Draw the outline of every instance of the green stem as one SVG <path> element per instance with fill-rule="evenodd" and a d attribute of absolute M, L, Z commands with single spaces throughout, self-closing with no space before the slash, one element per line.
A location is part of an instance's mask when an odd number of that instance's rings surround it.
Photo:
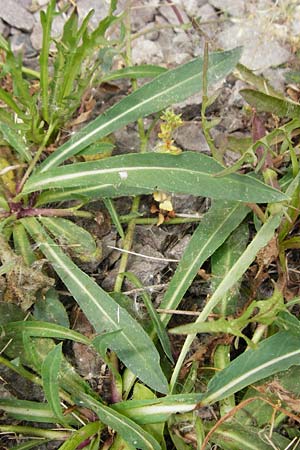
<path fill-rule="evenodd" d="M 19 433 L 23 435 L 27 435 L 39 437 L 42 437 L 46 439 L 57 440 L 65 440 L 70 437 L 71 433 L 66 431 L 67 430 L 61 431 L 51 430 L 27 426 L 9 425 L 0 425 L 0 432 L 4 433 L 10 433 L 14 434 Z"/>
<path fill-rule="evenodd" d="M 138 217 L 136 218 L 132 217 L 132 213 L 128 215 L 120 216 L 120 219 L 119 217 L 121 223 L 127 223 L 134 219 L 135 220 L 135 224 L 144 225 L 156 225 L 157 223 L 157 219 L 155 218 L 142 218 Z M 163 223 L 164 227 L 166 225 L 173 225 L 198 222 L 202 220 L 202 217 L 198 217 L 182 218 L 178 217 L 176 218 L 172 218 Z"/>
<path fill-rule="evenodd" d="M 230 361 L 230 346 L 228 345 L 219 345 L 216 349 L 214 356 L 214 366 L 219 369 L 221 370 L 225 368 L 229 365 Z M 221 417 L 222 417 L 235 407 L 235 400 L 234 395 L 231 395 L 224 399 L 219 402 L 220 412 Z"/>
<path fill-rule="evenodd" d="M 125 20 L 126 38 L 126 62 L 129 67 L 132 63 L 131 56 L 131 33 L 130 0 L 127 3 L 127 12 Z M 128 262 L 129 254 L 124 252 L 121 257 L 118 273 L 115 283 L 114 290 L 116 292 L 120 292 L 121 290 L 124 277 L 123 273 L 126 272 L 127 262 Z M 123 247 L 124 250 L 130 251 L 132 246 L 136 223 L 136 219 L 131 219 L 128 224 L 127 231 L 125 235 Z M 147 144 L 148 140 L 145 131 L 143 120 L 141 118 L 137 120 L 140 143 L 140 153 L 145 153 L 147 148 Z M 131 214 L 136 215 L 138 214 L 140 203 L 140 197 L 136 196 L 133 200 L 131 211 Z M 137 89 L 137 80 L 132 80 L 133 92 Z"/>

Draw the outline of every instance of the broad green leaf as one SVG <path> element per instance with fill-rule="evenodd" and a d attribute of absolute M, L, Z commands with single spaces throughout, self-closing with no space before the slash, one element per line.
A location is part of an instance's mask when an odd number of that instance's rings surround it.
<path fill-rule="evenodd" d="M 60 248 L 56 246 L 52 240 L 34 218 L 27 218 L 21 221 L 28 231 L 38 243 L 40 249 L 52 264 L 54 269 L 77 301 L 86 316 L 99 334 L 106 332 L 121 330 L 112 341 L 111 348 L 131 371 L 144 382 L 154 389 L 164 393 L 167 391 L 167 383 L 159 364 L 159 355 L 152 342 L 140 325 L 103 290 L 87 275 L 83 272 L 64 254 Z"/>
<path fill-rule="evenodd" d="M 160 75 L 152 81 L 138 89 L 105 112 L 99 117 L 82 129 L 67 142 L 60 147 L 41 164 L 41 172 L 45 172 L 61 163 L 89 145 L 93 142 L 140 118 L 161 110 L 173 104 L 181 101 L 201 90 L 202 82 L 202 78 L 203 58 L 198 58 L 190 62 Z M 207 75 L 209 85 L 223 78 L 234 68 L 241 54 L 241 48 L 229 51 L 216 53 L 212 53 L 209 58 L 209 66 Z"/>
<path fill-rule="evenodd" d="M 290 100 L 276 97 L 257 91 L 250 89 L 244 89 L 239 92 L 245 100 L 259 112 L 269 112 L 276 115 L 280 117 L 299 118 L 300 112 L 300 104 L 295 103 Z"/>
<path fill-rule="evenodd" d="M 24 187 L 23 194 L 27 194 L 34 191 L 52 188 L 60 189 L 78 187 L 78 195 L 87 195 L 89 188 L 96 192 L 98 196 L 107 197 L 121 196 L 151 192 L 158 190 L 176 193 L 206 196 L 218 199 L 260 203 L 269 202 L 278 202 L 287 199 L 286 195 L 272 188 L 256 178 L 245 175 L 233 174 L 222 177 L 215 177 L 214 174 L 219 173 L 222 168 L 214 159 L 203 154 L 188 152 L 176 156 L 158 153 L 138 154 L 130 154 L 123 156 L 116 156 L 104 160 L 68 165 L 50 170 L 45 173 L 34 175 L 28 180 Z"/>
<path fill-rule="evenodd" d="M 44 393 L 49 405 L 53 411 L 55 415 L 59 418 L 60 423 L 64 423 L 64 417 L 62 413 L 62 408 L 60 404 L 59 389 L 59 376 L 61 368 L 62 356 L 62 342 L 56 346 L 49 352 L 42 365 L 41 372 L 43 384 L 43 389 Z"/>
<path fill-rule="evenodd" d="M 0 132 L 2 133 L 3 137 L 8 144 L 17 152 L 20 159 L 22 161 L 30 162 L 32 158 L 30 153 L 26 145 L 26 144 L 22 138 L 23 137 L 18 134 L 18 132 L 13 129 L 8 125 L 4 123 L 0 123 Z"/>
<path fill-rule="evenodd" d="M 201 403 L 205 405 L 213 403 L 239 391 L 245 387 L 260 380 L 283 370 L 287 370 L 291 365 L 300 365 L 300 356 L 299 337 L 287 332 L 280 332 L 266 339 L 260 343 L 256 349 L 251 349 L 245 352 L 238 357 L 228 366 L 223 370 L 217 373 L 209 382 L 207 391 L 203 396 Z"/>
<path fill-rule="evenodd" d="M 129 444 L 135 448 L 143 450 L 161 450 L 161 448 L 157 441 L 152 436 L 133 421 L 115 410 L 102 404 L 86 394 L 80 393 L 78 400 L 80 404 L 83 404 L 94 411 L 102 422 L 114 430 Z"/>
<path fill-rule="evenodd" d="M 126 67 L 119 70 L 114 71 L 104 76 L 101 80 L 101 82 L 105 82 L 110 81 L 126 78 L 136 79 L 141 78 L 152 78 L 157 76 L 167 71 L 167 69 L 163 67 L 154 65 L 148 65 L 143 65 L 129 67 Z"/>
<path fill-rule="evenodd" d="M 58 240 L 60 244 L 67 246 L 71 253 L 73 255 L 79 258 L 83 261 L 89 261 L 94 260 L 100 257 L 101 251 L 97 246 L 94 239 L 90 233 L 70 220 L 58 217 L 40 217 L 39 220 L 54 236 Z"/>
<path fill-rule="evenodd" d="M 23 400 L 15 399 L 0 399 L 0 409 L 4 411 L 14 418 L 20 420 L 48 423 L 58 423 L 59 419 L 48 404 L 39 402 Z M 79 424 L 72 416 L 64 416 L 66 422 L 74 424 Z"/>
<path fill-rule="evenodd" d="M 63 304 L 59 299 L 59 294 L 55 289 L 51 288 L 46 293 L 45 297 L 35 302 L 33 315 L 36 320 L 41 321 L 48 322 L 60 325 L 66 328 L 70 328 L 69 318 L 66 310 Z"/>
<path fill-rule="evenodd" d="M 59 325 L 53 323 L 38 321 L 22 321 L 18 322 L 12 322 L 2 325 L 6 333 L 15 335 L 18 333 L 25 333 L 30 336 L 35 337 L 61 339 L 67 340 L 66 339 L 81 343 L 86 345 L 90 345 L 91 341 L 86 337 L 82 334 Z"/>
<path fill-rule="evenodd" d="M 173 276 L 160 306 L 163 309 L 176 309 L 183 297 L 202 265 L 216 250 L 245 218 L 249 211 L 247 207 L 239 203 L 234 203 L 215 201 L 209 211 L 203 218 L 193 235 L 183 255 Z M 163 321 L 166 325 L 171 316 L 167 314 L 162 314 Z"/>
<path fill-rule="evenodd" d="M 95 434 L 100 432 L 103 427 L 101 423 L 97 421 L 95 422 L 91 422 L 82 427 L 78 430 L 74 432 L 70 438 L 66 440 L 64 444 L 62 444 L 59 448 L 59 450 L 74 450 L 78 449 L 79 445 L 86 440 L 91 437 Z"/>

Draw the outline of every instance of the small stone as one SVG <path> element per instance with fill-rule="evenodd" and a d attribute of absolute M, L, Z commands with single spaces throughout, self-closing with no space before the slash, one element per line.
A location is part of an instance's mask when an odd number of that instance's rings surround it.
<path fill-rule="evenodd" d="M 146 64 L 144 63 L 153 64 L 159 64 L 164 61 L 164 56 L 161 49 L 159 44 L 148 39 L 141 38 L 136 41 L 132 50 L 132 60 L 133 64 Z"/>
<path fill-rule="evenodd" d="M 236 17 L 240 17 L 244 15 L 245 13 L 245 0 L 210 0 L 209 3 L 216 8 L 228 13 L 229 14 Z"/>
<path fill-rule="evenodd" d="M 175 137 L 176 144 L 185 150 L 189 150 L 201 152 L 209 152 L 209 148 L 206 140 L 201 129 L 201 123 L 188 123 L 181 127 L 176 130 Z M 200 112 L 200 106 L 199 109 Z"/>
<path fill-rule="evenodd" d="M 0 11 L 0 16 L 4 21 L 13 26 L 17 28 L 28 32 L 32 30 L 34 24 L 34 20 L 32 16 L 18 1 L 14 0 L 1 0 L 0 5 L 1 6 Z"/>
<path fill-rule="evenodd" d="M 18 54 L 22 53 L 23 57 L 26 58 L 32 58 L 36 56 L 36 52 L 32 46 L 31 43 L 29 35 L 23 33 L 19 31 L 18 31 L 12 35 L 10 39 L 11 48 L 14 53 Z"/>
<path fill-rule="evenodd" d="M 107 16 L 109 9 L 109 3 L 104 0 L 77 0 L 76 5 L 77 3 L 77 7 L 79 19 L 81 22 L 91 10 L 94 10 L 94 15 L 90 18 L 90 23 L 95 29 L 99 24 L 99 22 Z"/>
<path fill-rule="evenodd" d="M 266 21 L 262 16 L 260 19 L 256 18 L 242 21 L 234 25 L 230 25 L 219 35 L 218 40 L 220 46 L 227 50 L 239 46 L 243 46 L 243 52 L 241 60 L 241 63 L 253 70 L 260 72 L 272 66 L 277 66 L 287 62 L 290 57 L 290 52 L 280 44 L 276 37 L 271 34 L 267 26 Z"/>
<path fill-rule="evenodd" d="M 201 16 L 200 11 L 201 7 L 206 6 L 211 6 L 206 3 L 206 0 L 185 0 L 187 1 L 182 0 L 181 3 L 181 7 L 184 8 L 185 12 L 189 15 L 192 16 L 197 17 Z"/>

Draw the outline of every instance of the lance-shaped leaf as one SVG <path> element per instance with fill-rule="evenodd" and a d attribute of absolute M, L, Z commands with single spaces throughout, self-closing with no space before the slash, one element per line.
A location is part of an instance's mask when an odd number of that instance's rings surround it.
<path fill-rule="evenodd" d="M 112 157 L 104 160 L 68 165 L 50 170 L 45 173 L 34 175 L 28 180 L 24 187 L 23 193 L 52 188 L 58 189 L 79 187 L 78 194 L 86 195 L 87 190 L 91 187 L 99 196 L 110 197 L 139 194 L 156 190 L 185 194 L 199 195 L 219 199 L 258 203 L 283 201 L 287 199 L 286 195 L 251 176 L 232 174 L 222 177 L 214 177 L 223 167 L 212 158 L 205 155 L 191 152 L 186 152 L 177 156 L 157 153 L 139 154 Z"/>
<path fill-rule="evenodd" d="M 42 365 L 41 372 L 43 384 L 44 393 L 47 400 L 50 406 L 54 413 L 59 419 L 61 423 L 64 423 L 64 418 L 62 413 L 62 409 L 60 404 L 59 389 L 59 373 L 61 368 L 62 354 L 62 342 L 56 346 L 49 352 Z"/>
<path fill-rule="evenodd" d="M 35 218 L 26 218 L 21 221 L 28 231 L 39 245 L 40 249 L 52 264 L 54 269 L 72 294 L 91 323 L 99 334 L 106 332 L 116 331 L 120 330 L 111 341 L 111 348 L 131 371 L 145 383 L 154 389 L 165 393 L 167 389 L 167 382 L 159 364 L 159 355 L 152 341 L 139 324 L 85 273 L 80 270 L 63 252 L 47 234 Z"/>
<path fill-rule="evenodd" d="M 191 239 L 184 253 L 165 294 L 160 307 L 163 309 L 176 309 L 183 297 L 202 265 L 216 250 L 236 228 L 250 211 L 246 206 L 239 203 L 233 203 L 216 201 L 198 226 Z M 163 314 L 162 319 L 165 324 L 169 321 L 171 315 Z"/>
<path fill-rule="evenodd" d="M 143 450 L 161 450 L 161 447 L 154 437 L 133 421 L 110 407 L 104 405 L 87 394 L 81 392 L 78 396 L 78 401 L 82 405 L 84 405 L 96 412 L 100 420 L 111 428 L 118 432 L 127 443 L 135 448 Z"/>
<path fill-rule="evenodd" d="M 201 403 L 206 404 L 213 403 L 237 392 L 247 386 L 271 375 L 281 371 L 286 370 L 291 366 L 300 364 L 300 357 L 299 336 L 286 332 L 281 332 L 261 342 L 257 349 L 251 349 L 241 355 L 223 370 L 217 373 L 209 383 L 207 391 L 202 398 Z"/>
<path fill-rule="evenodd" d="M 19 420 L 23 420 L 36 422 L 51 423 L 58 423 L 59 419 L 53 412 L 53 411 L 48 404 L 33 401 L 21 400 L 15 398 L 11 399 L 0 399 L 0 408 L 12 417 Z M 67 422 L 75 425 L 79 423 L 70 415 L 63 416 L 66 422 Z"/>
<path fill-rule="evenodd" d="M 190 62 L 160 75 L 150 82 L 126 97 L 77 133 L 65 144 L 60 147 L 41 164 L 41 172 L 45 172 L 51 168 L 57 166 L 62 162 L 89 145 L 93 142 L 140 118 L 161 110 L 173 104 L 181 101 L 201 90 L 202 80 L 203 58 L 198 58 Z M 242 50 L 238 48 L 227 52 L 212 53 L 209 58 L 209 65 L 207 73 L 208 84 L 212 84 L 223 78 L 232 71 L 239 59 Z"/>
<path fill-rule="evenodd" d="M 249 104 L 257 109 L 257 111 L 270 112 L 280 117 L 288 117 L 298 119 L 300 112 L 300 105 L 290 100 L 286 99 L 279 98 L 274 96 L 268 95 L 262 92 L 256 91 L 252 89 L 246 89 L 239 91 L 243 97 Z"/>

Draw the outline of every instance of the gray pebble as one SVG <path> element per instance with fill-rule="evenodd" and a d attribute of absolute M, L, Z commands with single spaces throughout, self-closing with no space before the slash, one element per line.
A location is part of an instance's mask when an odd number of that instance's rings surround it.
<path fill-rule="evenodd" d="M 24 7 L 20 1 L 12 0 L 0 0 L 0 16 L 4 21 L 13 26 L 19 29 L 26 31 L 31 31 L 34 24 L 34 20 L 32 16 Z"/>

